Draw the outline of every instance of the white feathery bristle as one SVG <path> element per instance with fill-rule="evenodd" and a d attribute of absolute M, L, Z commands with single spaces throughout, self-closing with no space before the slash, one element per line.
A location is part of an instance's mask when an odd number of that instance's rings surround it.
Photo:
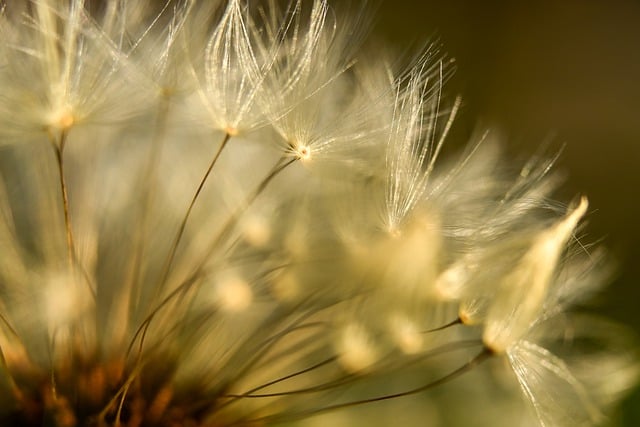
<path fill-rule="evenodd" d="M 210 119 L 213 123 L 213 127 L 226 132 L 230 135 L 236 135 L 242 131 L 247 131 L 257 125 L 261 120 L 254 107 L 255 100 L 261 84 L 261 78 L 252 78 L 251 72 L 256 66 L 251 46 L 252 31 L 256 31 L 255 27 L 243 10 L 244 6 L 237 0 L 230 0 L 222 17 L 207 43 L 205 62 L 205 71 L 206 91 L 200 91 L 201 98 L 210 115 Z"/>
<path fill-rule="evenodd" d="M 501 353 L 522 337 L 540 314 L 554 273 L 557 267 L 560 256 L 579 221 L 586 212 L 588 205 L 587 199 L 583 197 L 577 207 L 565 216 L 563 220 L 548 229 L 541 232 L 534 240 L 528 250 L 510 273 L 502 279 L 502 285 L 488 312 L 483 338 L 484 343 L 495 352 Z"/>
<path fill-rule="evenodd" d="M 596 404 L 585 387 L 574 375 L 565 362 L 546 349 L 534 343 L 522 339 L 508 350 L 507 355 L 523 392 L 533 405 L 541 426 L 598 425 L 604 421 L 604 415 Z"/>
<path fill-rule="evenodd" d="M 398 89 L 395 110 L 390 129 L 387 156 L 387 165 L 386 211 L 385 220 L 389 229 L 394 229 L 400 226 L 422 200 L 443 143 L 459 107 L 459 100 L 455 103 L 450 112 L 445 118 L 445 123 L 441 125 L 440 99 L 444 76 L 444 62 L 438 62 L 435 67 L 430 62 L 424 61 L 413 69 L 406 87 Z"/>

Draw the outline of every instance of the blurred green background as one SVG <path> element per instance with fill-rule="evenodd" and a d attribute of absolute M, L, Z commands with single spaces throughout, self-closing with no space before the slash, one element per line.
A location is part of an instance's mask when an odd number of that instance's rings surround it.
<path fill-rule="evenodd" d="M 631 326 L 640 335 L 640 82 L 640 2 L 628 0 L 540 0 L 531 2 L 458 0 L 442 1 L 382 0 L 377 17 L 375 34 L 398 47 L 437 39 L 447 53 L 456 59 L 456 72 L 448 85 L 447 93 L 463 96 L 464 106 L 451 139 L 464 139 L 479 127 L 497 129 L 507 137 L 506 152 L 519 162 L 529 154 L 534 154 L 543 142 L 551 139 L 550 152 L 564 146 L 564 151 L 555 169 L 566 173 L 567 180 L 558 198 L 567 201 L 577 194 L 587 194 L 591 200 L 587 241 L 603 240 L 618 262 L 617 276 L 607 291 L 593 302 L 607 315 Z M 640 388 L 628 398 L 620 415 L 625 426 L 640 426 Z"/>

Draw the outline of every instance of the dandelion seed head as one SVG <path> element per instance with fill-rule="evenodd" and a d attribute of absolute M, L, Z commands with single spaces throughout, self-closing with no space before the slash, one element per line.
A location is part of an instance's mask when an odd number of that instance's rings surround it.
<path fill-rule="evenodd" d="M 311 159 L 311 151 L 310 147 L 304 145 L 298 146 L 295 151 L 296 153 L 296 157 L 297 157 L 302 161 L 310 161 Z"/>
<path fill-rule="evenodd" d="M 58 131 L 68 131 L 75 124 L 77 120 L 69 109 L 65 108 L 52 114 L 51 113 L 51 118 L 49 121 L 49 128 L 54 129 Z"/>
<path fill-rule="evenodd" d="M 3 140 L 13 141 L 52 129 L 63 131 L 82 123 L 110 123 L 124 120 L 145 110 L 153 96 L 150 92 L 152 85 L 131 63 L 126 52 L 119 50 L 113 40 L 119 37 L 117 25 L 111 27 L 106 23 L 118 21 L 114 8 L 107 9 L 101 17 L 89 17 L 83 0 L 73 0 L 62 2 L 40 0 L 27 7 L 16 4 L 7 5 L 6 17 L 0 24 L 6 43 L 4 52 L 11 67 L 0 67 L 0 81 L 5 89 L 0 105 Z M 129 100 L 128 105 L 121 105 L 118 101 L 124 97 Z"/>
<path fill-rule="evenodd" d="M 327 419 L 314 416 L 334 411 L 349 420 L 390 422 L 425 423 L 412 405 L 426 406 L 446 425 L 524 421 L 544 426 L 596 423 L 638 379 L 637 343 L 617 326 L 589 317 L 580 320 L 572 310 L 600 288 L 611 271 L 603 251 L 575 236 L 587 211 L 586 197 L 566 209 L 552 199 L 559 180 L 549 172 L 557 156 L 538 155 L 511 176 L 491 133 L 473 139 L 469 149 L 448 162 L 438 159 L 461 101 L 448 102 L 442 87 L 451 74 L 451 62 L 432 46 L 401 70 L 393 53 L 365 43 L 369 7 L 355 14 L 348 2 L 293 0 L 285 6 L 281 2 L 170 0 L 164 2 L 107 0 L 98 6 L 82 0 L 4 2 L 0 20 L 0 145 L 0 188 L 0 421 L 1 425 L 75 427 L 278 425 Z M 496 368 L 485 369 L 485 360 L 502 357 L 515 376 L 504 379 L 518 385 L 533 408 L 532 418 L 516 410 L 521 396 L 495 384 Z M 368 407 L 391 400 L 380 419 Z M 451 411 L 463 394 L 466 406 L 483 410 Z M 446 393 L 432 392 L 445 383 Z"/>
<path fill-rule="evenodd" d="M 226 127 L 225 129 L 224 127 L 224 132 L 232 137 L 238 136 L 240 132 L 239 129 L 232 127 Z"/>

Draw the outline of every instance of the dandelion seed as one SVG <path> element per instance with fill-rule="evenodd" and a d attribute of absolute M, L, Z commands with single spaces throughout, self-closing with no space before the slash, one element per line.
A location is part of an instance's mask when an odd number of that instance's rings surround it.
<path fill-rule="evenodd" d="M 82 122 L 95 122 L 108 123 L 127 119 L 133 114 L 143 112 L 151 98 L 145 90 L 149 86 L 128 60 L 126 54 L 113 46 L 111 39 L 116 34 L 107 34 L 85 13 L 83 0 L 76 0 L 68 2 L 38 1 L 33 3 L 33 15 L 26 14 L 22 23 L 11 22 L 20 14 L 21 7 L 12 5 L 6 8 L 1 30 L 4 35 L 4 48 L 9 66 L 1 67 L 0 80 L 5 90 L 0 102 L 3 142 L 22 140 L 45 130 L 56 133 L 66 131 Z M 129 99 L 128 105 L 121 105 L 120 99 Z M 114 16 L 102 16 L 104 22 L 111 20 Z"/>
<path fill-rule="evenodd" d="M 430 64 L 426 60 L 412 71 L 406 90 L 398 89 L 396 104 L 389 140 L 387 159 L 388 166 L 387 191 L 387 210 L 385 219 L 389 229 L 395 229 L 404 221 L 422 198 L 440 150 L 459 105 L 454 106 L 443 128 L 439 127 L 441 86 L 443 82 L 444 65 L 441 61 L 434 70 L 429 68 Z"/>
<path fill-rule="evenodd" d="M 251 44 L 252 33 L 256 28 L 243 11 L 243 7 L 240 1 L 233 0 L 228 2 L 227 8 L 207 44 L 205 63 L 206 92 L 201 92 L 201 96 L 217 129 L 223 130 L 233 136 L 237 135 L 241 130 L 246 131 L 259 124 L 263 119 L 256 111 L 255 105 L 257 93 L 262 82 L 252 80 L 249 74 L 250 62 L 255 62 Z"/>
<path fill-rule="evenodd" d="M 539 315 L 545 299 L 562 250 L 581 217 L 585 214 L 588 204 L 586 198 L 582 198 L 578 206 L 559 223 L 550 229 L 543 232 L 537 237 L 521 261 L 505 279 L 504 285 L 505 289 L 499 292 L 497 297 L 493 302 L 488 314 L 485 331 L 483 337 L 485 344 L 495 351 L 500 352 L 508 348 L 510 344 L 517 341 L 523 333 L 529 329 L 531 324 Z"/>

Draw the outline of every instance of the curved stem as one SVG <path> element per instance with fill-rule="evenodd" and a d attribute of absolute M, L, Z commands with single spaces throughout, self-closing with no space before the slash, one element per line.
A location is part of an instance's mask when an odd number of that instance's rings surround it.
<path fill-rule="evenodd" d="M 281 157 L 278 161 L 267 175 L 258 185 L 247 199 L 244 204 L 240 207 L 231 215 L 218 234 L 206 251 L 204 257 L 198 265 L 193 273 L 172 291 L 161 301 L 158 304 L 143 321 L 136 331 L 131 341 L 127 350 L 127 355 L 129 355 L 138 337 L 141 337 L 138 351 L 140 356 L 143 347 L 146 334 L 150 324 L 158 313 L 174 299 L 190 289 L 204 271 L 207 260 L 216 249 L 227 237 L 237 223 L 243 213 L 268 186 L 273 179 L 290 165 L 296 161 L 296 157 L 287 161 L 285 157 Z"/>
<path fill-rule="evenodd" d="M 139 226 L 135 227 L 135 233 L 133 239 L 133 254 L 130 265 L 130 288 L 135 289 L 142 275 L 142 260 L 145 249 L 145 238 L 149 233 L 149 216 L 154 199 L 154 192 L 156 188 L 158 175 L 157 171 L 165 139 L 167 118 L 169 114 L 170 103 L 168 98 L 162 97 L 158 109 L 153 134 L 151 140 L 151 145 L 149 155 L 145 167 L 142 184 L 144 187 L 142 205 L 136 213 Z M 139 294 L 136 298 L 140 298 Z"/>
<path fill-rule="evenodd" d="M 348 374 L 327 382 L 308 387 L 280 392 L 256 394 L 252 392 L 242 394 L 241 397 L 246 398 L 267 398 L 287 396 L 308 393 L 314 393 L 329 390 L 356 381 L 363 377 L 353 374 Z M 477 344 L 475 340 L 470 341 L 462 341 L 446 344 L 434 349 L 427 353 L 411 361 L 408 361 L 405 366 L 430 358 L 463 348 L 466 348 L 470 343 Z"/>
<path fill-rule="evenodd" d="M 420 393 L 436 387 L 451 381 L 469 371 L 494 355 L 493 351 L 485 347 L 469 361 L 448 374 L 434 381 L 412 389 L 401 392 L 346 402 L 288 414 L 267 416 L 248 420 L 244 420 L 236 424 L 250 424 L 256 422 L 279 422 L 299 420 L 310 416 L 361 405 L 399 398 Z"/>
<path fill-rule="evenodd" d="M 429 333 L 443 330 L 456 325 L 463 324 L 462 320 L 458 317 L 458 318 L 441 326 L 423 331 L 423 333 Z"/>
<path fill-rule="evenodd" d="M 67 187 L 64 170 L 64 149 L 67 138 L 67 130 L 61 131 L 59 139 L 57 141 L 50 133 L 49 137 L 55 152 L 59 179 L 64 217 L 68 257 L 69 264 L 73 265 L 75 257 L 75 248 L 70 216 L 68 192 Z"/>
<path fill-rule="evenodd" d="M 68 262 L 70 271 L 74 273 L 79 270 L 85 281 L 94 300 L 96 296 L 96 291 L 94 286 L 88 273 L 81 264 L 76 251 L 73 234 L 68 193 L 68 189 L 65 176 L 64 155 L 64 149 L 66 145 L 69 130 L 65 129 L 60 132 L 59 138 L 56 138 L 49 130 L 48 136 L 55 153 L 58 172 L 62 203 L 65 226 L 67 253 Z"/>
<path fill-rule="evenodd" d="M 226 239 L 237 223 L 241 216 L 252 204 L 257 198 L 267 187 L 273 179 L 290 165 L 294 163 L 298 158 L 294 158 L 287 161 L 285 157 L 279 158 L 279 160 L 267 175 L 258 185 L 247 199 L 244 204 L 237 209 L 229 218 L 211 244 L 205 252 L 205 254 L 196 271 L 199 274 L 203 269 L 207 259 L 212 255 L 218 246 Z"/>
<path fill-rule="evenodd" d="M 231 137 L 231 134 L 225 133 L 224 137 L 220 145 L 210 163 L 205 173 L 201 179 L 188 207 L 171 246 L 170 251 L 163 268 L 159 286 L 159 290 L 161 291 L 167 279 L 181 240 L 184 234 L 188 220 L 199 196 L 221 154 Z"/>

